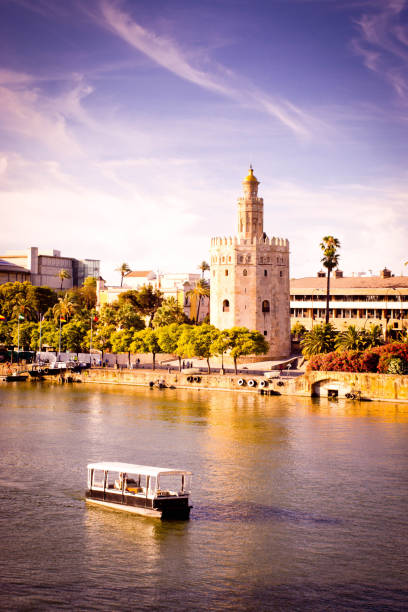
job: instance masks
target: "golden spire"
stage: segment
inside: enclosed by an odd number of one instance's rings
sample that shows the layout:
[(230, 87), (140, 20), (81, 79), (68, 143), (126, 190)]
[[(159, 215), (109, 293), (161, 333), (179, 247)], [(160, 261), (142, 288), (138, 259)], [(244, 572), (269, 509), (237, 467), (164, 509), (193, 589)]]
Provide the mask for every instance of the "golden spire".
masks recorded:
[(244, 182), (254, 182), (259, 183), (259, 182), (255, 176), (254, 177), (252, 165), (251, 163), (248, 173), (248, 174), (244, 180)]

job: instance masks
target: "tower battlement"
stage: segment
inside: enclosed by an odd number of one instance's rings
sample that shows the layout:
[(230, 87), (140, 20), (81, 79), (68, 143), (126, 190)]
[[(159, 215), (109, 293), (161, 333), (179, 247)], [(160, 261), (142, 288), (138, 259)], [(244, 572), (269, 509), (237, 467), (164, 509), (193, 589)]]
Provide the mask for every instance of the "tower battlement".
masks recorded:
[(242, 238), (238, 236), (231, 236), (225, 237), (215, 237), (211, 238), (211, 247), (228, 246), (245, 246), (266, 245), (276, 247), (282, 247), (289, 248), (289, 242), (287, 239), (278, 237), (262, 237)]

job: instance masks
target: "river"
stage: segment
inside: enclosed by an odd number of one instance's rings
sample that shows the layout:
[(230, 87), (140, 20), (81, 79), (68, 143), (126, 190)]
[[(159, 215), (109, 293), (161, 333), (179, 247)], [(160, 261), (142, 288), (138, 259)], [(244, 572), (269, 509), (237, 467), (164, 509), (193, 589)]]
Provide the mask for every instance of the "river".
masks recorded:
[[(6, 610), (314, 610), (406, 610), (408, 606), (408, 404), (360, 403), (190, 390), (154, 390), (104, 385), (64, 385), (33, 383), (0, 385), (0, 536), (0, 608)], [(110, 460), (189, 469), (194, 473), (191, 520), (184, 522), (166, 522), (88, 506), (84, 500), (87, 462)]]

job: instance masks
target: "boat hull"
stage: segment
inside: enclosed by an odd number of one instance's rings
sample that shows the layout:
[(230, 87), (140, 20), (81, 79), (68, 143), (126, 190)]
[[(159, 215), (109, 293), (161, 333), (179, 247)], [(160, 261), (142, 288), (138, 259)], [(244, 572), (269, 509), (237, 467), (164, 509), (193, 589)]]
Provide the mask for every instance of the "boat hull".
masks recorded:
[(133, 513), (165, 519), (188, 520), (190, 511), (188, 496), (180, 497), (163, 498), (157, 497), (153, 499), (147, 497), (115, 493), (108, 491), (102, 491), (88, 490), (86, 493), (86, 501), (110, 508)]
[(129, 506), (129, 505), (100, 500), (91, 497), (87, 497), (86, 500), (89, 503), (96, 505), (101, 506), (115, 510), (123, 511), (144, 516), (146, 516), (158, 518), (162, 518), (162, 512), (150, 508), (134, 506)]

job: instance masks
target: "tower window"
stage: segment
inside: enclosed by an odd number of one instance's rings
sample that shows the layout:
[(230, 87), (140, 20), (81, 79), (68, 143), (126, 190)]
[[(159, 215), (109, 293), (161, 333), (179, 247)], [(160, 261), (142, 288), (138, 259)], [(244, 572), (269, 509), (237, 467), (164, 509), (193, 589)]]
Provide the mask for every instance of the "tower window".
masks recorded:
[(267, 271), (268, 270), (264, 269), (264, 276), (265, 278), (268, 274), (267, 275)]
[(247, 276), (247, 271), (245, 268), (243, 271), (243, 276)]
[(223, 312), (229, 312), (230, 305), (229, 303), (229, 299), (228, 301), (227, 299), (223, 301), (223, 306), (222, 308)]
[(246, 258), (246, 262), (249, 263), (250, 263), (251, 260), (250, 255), (247, 255)]
[(263, 333), (264, 333), (264, 336), (267, 336), (267, 332), (265, 329)]
[(229, 256), (228, 259), (229, 262), (231, 262), (231, 256)]
[(242, 263), (243, 263), (244, 259), (243, 256), (240, 256), (239, 258), (239, 262)]
[(283, 271), (280, 271), (280, 277), (283, 277)]
[(228, 276), (228, 272), (229, 273), (227, 268), (226, 270), (225, 268), (225, 276)]
[(264, 300), (262, 303), (262, 311), (263, 313), (270, 312), (270, 305), (268, 300)]
[(223, 264), (225, 262), (225, 258), (223, 255), (222, 260)]

